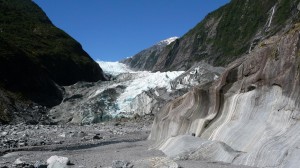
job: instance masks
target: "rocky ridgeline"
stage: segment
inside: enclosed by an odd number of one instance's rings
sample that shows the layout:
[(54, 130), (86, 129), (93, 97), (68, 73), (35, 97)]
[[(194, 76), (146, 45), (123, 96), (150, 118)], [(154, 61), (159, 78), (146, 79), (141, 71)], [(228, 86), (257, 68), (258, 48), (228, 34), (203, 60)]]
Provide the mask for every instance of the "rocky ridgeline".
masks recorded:
[(157, 60), (162, 53), (163, 50), (170, 44), (178, 39), (178, 37), (171, 37), (171, 38), (164, 40), (163, 40), (152, 46), (144, 50), (129, 58), (127, 58), (121, 61), (123, 63), (127, 65), (131, 68), (135, 70), (146, 70), (151, 71)]

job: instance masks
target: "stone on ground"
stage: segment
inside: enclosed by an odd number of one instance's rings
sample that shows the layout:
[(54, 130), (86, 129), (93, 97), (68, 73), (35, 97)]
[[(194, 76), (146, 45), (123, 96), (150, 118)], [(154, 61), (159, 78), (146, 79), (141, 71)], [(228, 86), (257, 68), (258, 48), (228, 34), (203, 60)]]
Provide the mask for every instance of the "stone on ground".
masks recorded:
[(67, 166), (70, 162), (68, 158), (66, 157), (58, 156), (54, 155), (56, 156), (51, 156), (47, 161), (48, 167), (46, 168), (67, 168)]

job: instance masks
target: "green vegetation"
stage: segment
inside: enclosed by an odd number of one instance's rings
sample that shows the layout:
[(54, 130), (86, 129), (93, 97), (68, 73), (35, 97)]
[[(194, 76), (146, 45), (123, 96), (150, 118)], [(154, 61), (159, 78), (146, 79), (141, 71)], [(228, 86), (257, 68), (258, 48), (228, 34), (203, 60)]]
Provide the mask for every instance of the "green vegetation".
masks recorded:
[[(90, 80), (95, 81), (100, 79), (100, 71), (96, 64), (88, 55), (84, 50), (83, 52), (81, 45), (67, 34), (53, 25), (46, 15), (35, 3), (30, 0), (0, 0), (0, 38), (10, 45), (24, 52), (29, 59), (41, 68), (45, 70), (52, 78), (53, 80), (62, 85), (69, 85), (80, 80)], [(72, 76), (77, 73), (78, 77)]]
[(222, 18), (218, 26), (217, 30), (216, 41), (214, 42), (214, 46), (223, 56), (218, 58), (216, 61), (216, 64), (221, 65), (227, 64), (238, 56), (239, 56), (249, 49), (250, 45), (252, 39), (258, 31), (260, 29), (265, 25), (267, 20), (269, 16), (267, 13), (274, 5), (274, 0), (255, 1), (246, 3), (240, 0), (233, 0), (230, 5), (226, 6), (226, 8), (222, 15)]
[(278, 60), (279, 55), (279, 51), (277, 47), (273, 48), (271, 56), (274, 60)]
[(54, 26), (43, 11), (31, 0), (0, 0), (0, 79), (0, 122), (8, 122), (12, 119), (12, 112), (23, 111), (22, 107), (34, 102), (38, 104), (50, 107), (59, 104), (62, 99), (62, 91), (57, 85), (70, 85), (80, 81), (96, 81), (104, 79), (102, 72), (98, 64), (92, 60), (86, 52), (82, 49), (81, 45), (67, 34)]
[[(255, 0), (232, 0), (230, 3), (207, 15), (207, 17), (194, 28), (187, 33), (183, 38), (191, 39), (192, 44), (190, 44), (193, 51), (190, 57), (190, 62), (197, 62), (205, 60), (219, 66), (225, 66), (245, 53), (249, 50), (252, 41), (258, 36), (263, 37), (267, 37), (274, 34), (284, 27), (289, 19), (293, 19), (294, 22), (299, 20), (299, 13), (296, 8), (300, 0)], [(271, 8), (275, 6), (276, 4), (276, 8), (270, 29), (266, 26), (271, 12)], [(210, 32), (215, 29), (214, 33)]]

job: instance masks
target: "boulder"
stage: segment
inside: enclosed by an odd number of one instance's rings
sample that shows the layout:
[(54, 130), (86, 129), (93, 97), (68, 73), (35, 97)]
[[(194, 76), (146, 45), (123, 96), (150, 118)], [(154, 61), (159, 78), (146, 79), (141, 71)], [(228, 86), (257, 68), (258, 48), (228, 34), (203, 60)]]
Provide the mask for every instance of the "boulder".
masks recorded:
[(3, 131), (2, 133), (1, 131), (1, 136), (4, 137), (9, 133), (5, 131)]
[(24, 165), (26, 163), (20, 159), (22, 158), (19, 158), (15, 160), (13, 164), (13, 165), (17, 166)]
[(98, 135), (96, 135), (94, 136), (93, 137), (94, 140), (99, 140), (104, 138)]
[(66, 157), (58, 156), (54, 155), (56, 156), (52, 156), (48, 159), (47, 160), (47, 164), (48, 164), (47, 168), (67, 168), (67, 165), (71, 164), (70, 163), (69, 159)]

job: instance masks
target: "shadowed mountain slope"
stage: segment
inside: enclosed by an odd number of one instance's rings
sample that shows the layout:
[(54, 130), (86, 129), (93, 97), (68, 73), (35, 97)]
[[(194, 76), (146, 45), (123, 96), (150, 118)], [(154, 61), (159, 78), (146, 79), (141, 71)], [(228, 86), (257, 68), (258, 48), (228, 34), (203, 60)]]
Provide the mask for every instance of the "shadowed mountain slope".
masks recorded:
[(30, 0), (0, 0), (0, 87), (1, 91), (0, 100), (0, 121), (9, 118), (8, 111), (17, 111), (21, 109), (18, 104), (24, 104), (24, 100), (42, 105), (51, 106), (56, 105), (62, 101), (62, 92), (58, 86), (61, 85), (70, 85), (80, 81), (85, 81), (94, 82), (100, 80), (104, 80), (102, 70), (97, 63), (93, 61), (89, 55), (83, 50), (80, 44), (67, 34), (53, 25), (46, 15), (35, 3)]

